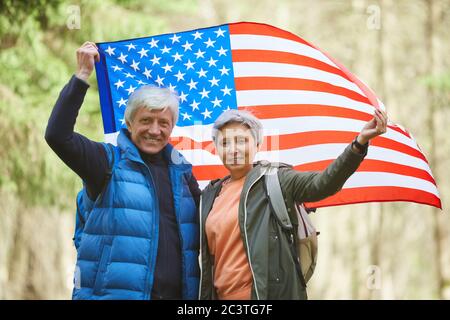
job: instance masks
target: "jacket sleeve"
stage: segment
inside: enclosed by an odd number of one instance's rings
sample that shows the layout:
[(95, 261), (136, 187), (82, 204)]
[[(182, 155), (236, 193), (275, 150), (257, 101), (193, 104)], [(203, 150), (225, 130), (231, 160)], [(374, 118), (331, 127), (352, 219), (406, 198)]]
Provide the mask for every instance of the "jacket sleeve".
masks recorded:
[(95, 199), (102, 189), (103, 184), (108, 167), (108, 162), (104, 148), (101, 143), (93, 141), (73, 131), (78, 114), (89, 86), (88, 84), (74, 76), (62, 90), (56, 102), (49, 119), (45, 134), (45, 138), (48, 144), (67, 166), (71, 168), (86, 184), (90, 199)]
[(285, 192), (292, 195), (294, 200), (298, 202), (312, 202), (321, 200), (334, 194), (339, 191), (350, 176), (356, 171), (366, 154), (360, 154), (353, 151), (351, 145), (348, 145), (341, 155), (335, 160), (322, 172), (301, 172), (291, 169), (285, 169), (279, 170), (279, 177), (282, 188)]

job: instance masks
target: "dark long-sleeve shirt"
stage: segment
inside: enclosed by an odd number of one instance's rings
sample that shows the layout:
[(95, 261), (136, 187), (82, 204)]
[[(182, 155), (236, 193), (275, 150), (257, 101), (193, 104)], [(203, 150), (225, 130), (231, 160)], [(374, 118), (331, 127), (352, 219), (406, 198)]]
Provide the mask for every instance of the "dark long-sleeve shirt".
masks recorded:
[[(67, 85), (63, 88), (51, 114), (45, 135), (45, 139), (49, 145), (65, 164), (71, 168), (85, 183), (89, 197), (94, 200), (101, 193), (108, 168), (108, 162), (105, 150), (101, 143), (93, 141), (74, 131), (75, 122), (89, 85), (83, 81), (73, 76)], [(162, 152), (152, 155), (140, 153), (142, 158), (149, 168), (153, 177), (160, 210), (159, 235), (159, 241), (152, 294), (152, 299), (181, 299), (181, 246), (178, 225), (174, 210), (173, 197), (167, 161), (163, 156)], [(193, 195), (197, 204), (200, 192), (194, 179), (190, 184)]]

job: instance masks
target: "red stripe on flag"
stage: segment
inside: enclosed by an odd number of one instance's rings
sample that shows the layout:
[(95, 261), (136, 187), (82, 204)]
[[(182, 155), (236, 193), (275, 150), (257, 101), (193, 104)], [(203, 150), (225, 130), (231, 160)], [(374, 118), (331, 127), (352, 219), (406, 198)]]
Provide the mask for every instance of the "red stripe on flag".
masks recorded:
[[(288, 105), (265, 105), (261, 106), (257, 105), (253, 106), (238, 107), (239, 110), (245, 110), (250, 112), (260, 119), (284, 118), (288, 118), (296, 116), (326, 116), (344, 118), (365, 121), (372, 120), (373, 116), (361, 111), (335, 106), (310, 104), (290, 104)], [(410, 140), (414, 141), (406, 131), (395, 125), (388, 125), (387, 127), (405, 136)], [(425, 156), (424, 159), (426, 161)]]
[[(417, 178), (425, 180), (435, 184), (435, 180), (427, 171), (413, 167), (408, 166), (390, 162), (369, 159), (365, 159), (360, 165), (357, 170), (357, 172), (383, 172), (403, 175)], [(333, 160), (325, 160), (323, 161), (313, 162), (296, 166), (294, 168), (295, 170), (302, 171), (324, 171), (327, 167)]]
[(369, 100), (365, 97), (351, 90), (324, 82), (315, 80), (291, 78), (271, 77), (240, 77), (235, 79), (235, 87), (237, 91), (248, 90), (298, 90), (307, 91), (324, 92), (347, 97), (347, 98), (364, 103), (370, 104)]
[(267, 50), (248, 50), (240, 49), (238, 50), (232, 50), (232, 58), (233, 62), (267, 62), (282, 63), (303, 66), (308, 67), (338, 75), (350, 81), (351, 81), (346, 74), (339, 69), (321, 61), (309, 57), (288, 52), (273, 51)]
[[(315, 145), (335, 143), (349, 143), (354, 139), (357, 134), (356, 132), (342, 131), (313, 131), (279, 135), (265, 136), (263, 143), (260, 148), (260, 151), (268, 151), (285, 150), (302, 147)], [(420, 159), (426, 162), (425, 156), (418, 150), (411, 147), (390, 139), (379, 136), (371, 140), (370, 145), (397, 151)], [(216, 152), (212, 140), (199, 142), (186, 137), (171, 137), (169, 142), (179, 150), (191, 150), (202, 149), (216, 155)]]
[(237, 23), (229, 24), (229, 31), (231, 35), (238, 34), (261, 35), (268, 36), (272, 36), (294, 41), (307, 45), (315, 49), (315, 47), (305, 40), (287, 31), (279, 29), (270, 25), (255, 23), (241, 22), (243, 23)]
[(310, 208), (316, 208), (339, 205), (372, 202), (403, 201), (414, 202), (416, 203), (431, 205), (436, 207), (442, 209), (441, 200), (433, 194), (421, 190), (399, 187), (360, 187), (358, 188), (351, 188), (342, 190), (336, 194), (318, 202), (306, 203), (304, 204)]
[(344, 66), (338, 61), (329, 55), (325, 52), (324, 52), (317, 47), (311, 44), (311, 46), (315, 48), (321, 52), (340, 69), (342, 70), (342, 72), (346, 74), (349, 79), (357, 85), (368, 99), (372, 105), (378, 109), (379, 108), (380, 108), (377, 97), (376, 96), (371, 89), (367, 86), (360, 80), (354, 75)]
[(226, 176), (230, 174), (228, 170), (222, 165), (200, 165), (196, 166), (193, 166), (193, 170), (192, 168), (193, 173), (197, 180), (201, 181), (202, 180), (212, 180), (225, 177)]
[[(357, 171), (358, 172), (381, 172), (397, 174), (416, 178), (425, 180), (435, 184), (435, 181), (429, 173), (423, 170), (407, 166), (394, 163), (376, 160), (366, 159), (361, 164)], [(222, 165), (200, 165), (195, 167), (194, 165), (193, 172), (197, 180), (211, 180), (223, 177), (229, 175), (228, 170)], [(334, 160), (325, 160), (296, 166), (292, 167), (296, 170), (301, 172), (314, 171), (322, 172)]]
[(410, 139), (413, 140), (409, 133), (398, 126), (394, 124), (392, 125), (388, 125), (389, 128), (398, 132), (404, 135)]
[(284, 105), (270, 105), (237, 107), (240, 110), (244, 110), (250, 112), (260, 119), (284, 118), (308, 116), (325, 116), (351, 119), (365, 121), (372, 120), (373, 116), (365, 112), (355, 110), (342, 107), (312, 104), (288, 104)]

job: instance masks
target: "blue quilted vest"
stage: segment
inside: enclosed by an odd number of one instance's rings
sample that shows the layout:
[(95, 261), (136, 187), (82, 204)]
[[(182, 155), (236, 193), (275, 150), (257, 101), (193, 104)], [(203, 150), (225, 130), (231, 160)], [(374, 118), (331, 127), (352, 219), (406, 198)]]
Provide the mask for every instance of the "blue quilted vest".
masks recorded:
[[(77, 262), (74, 282), (73, 299), (130, 299), (147, 300), (151, 297), (158, 243), (159, 210), (151, 172), (140, 156), (136, 146), (130, 141), (123, 128), (118, 137), (118, 147), (104, 144), (110, 163), (113, 162), (110, 180), (94, 203), (88, 198), (85, 188), (79, 193), (77, 200), (79, 214), (84, 223), (78, 221), (74, 240), (77, 248)], [(175, 212), (179, 227), (182, 251), (182, 299), (197, 299), (199, 280), (198, 254), (199, 240), (198, 211), (188, 186), (188, 180), (192, 175), (192, 166), (169, 143), (163, 150), (167, 159), (171, 159), (168, 166), (174, 199)]]

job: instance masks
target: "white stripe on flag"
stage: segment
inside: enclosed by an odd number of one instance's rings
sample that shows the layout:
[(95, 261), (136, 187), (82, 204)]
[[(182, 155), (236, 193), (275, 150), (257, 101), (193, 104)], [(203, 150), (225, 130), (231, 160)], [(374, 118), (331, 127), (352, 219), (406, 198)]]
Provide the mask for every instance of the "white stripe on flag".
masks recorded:
[[(295, 117), (275, 119), (265, 119), (261, 120), (264, 130), (264, 136), (271, 135), (280, 135), (307, 132), (330, 131), (345, 131), (358, 133), (366, 123), (365, 121), (351, 119), (332, 117), (323, 117), (319, 116), (315, 117)], [(172, 133), (171, 137), (180, 137), (185, 136), (198, 142), (207, 141), (212, 141), (212, 124), (207, 125), (198, 125), (182, 127), (176, 126)], [(416, 143), (406, 136), (389, 128), (386, 133), (381, 136), (398, 142), (420, 151)]]
[[(384, 187), (388, 191), (390, 187), (401, 187), (424, 191), (439, 197), (439, 193), (435, 185), (425, 180), (413, 177), (390, 173), (376, 172), (355, 172), (345, 183), (342, 189), (347, 189), (370, 187)], [(205, 180), (200, 180), (198, 181), (200, 189), (204, 189), (209, 182)], [(357, 189), (354, 191), (358, 193)]]
[(435, 195), (439, 198), (439, 193), (436, 188), (436, 186), (429, 181), (414, 177), (390, 173), (380, 172), (356, 172), (347, 180), (342, 189), (364, 187), (373, 187), (377, 186), (388, 187), (402, 187), (421, 190), (428, 192)]
[(237, 62), (233, 63), (234, 78), (245, 77), (274, 77), (289, 78), (304, 79), (320, 81), (344, 88), (351, 90), (363, 96), (366, 96), (357, 85), (338, 75), (317, 69), (309, 67), (295, 65), (282, 63), (262, 62)]
[[(266, 160), (276, 162), (287, 162), (294, 166), (315, 162), (336, 159), (343, 151), (348, 144), (337, 143), (335, 144), (322, 144), (289, 149), (285, 150), (267, 151), (258, 152), (255, 157), (255, 161), (262, 160)], [(431, 171), (426, 162), (421, 159), (393, 150), (374, 146), (370, 146), (367, 155), (365, 159), (377, 160), (382, 161), (405, 165), (426, 171), (431, 175)], [(179, 150), (187, 160), (194, 165), (222, 165), (220, 158), (208, 151), (201, 149), (193, 150)]]
[(244, 49), (249, 50), (265, 50), (287, 52), (305, 56), (321, 61), (336, 68), (338, 68), (331, 60), (318, 50), (302, 43), (287, 39), (262, 35), (242, 35), (232, 34), (230, 37), (231, 49), (234, 50)]
[(320, 105), (341, 107), (367, 113), (372, 115), (376, 109), (372, 105), (364, 103), (336, 94), (315, 91), (293, 90), (243, 90), (241, 91), (236, 91), (236, 98), (238, 107), (265, 105), (296, 104), (315, 104)]

